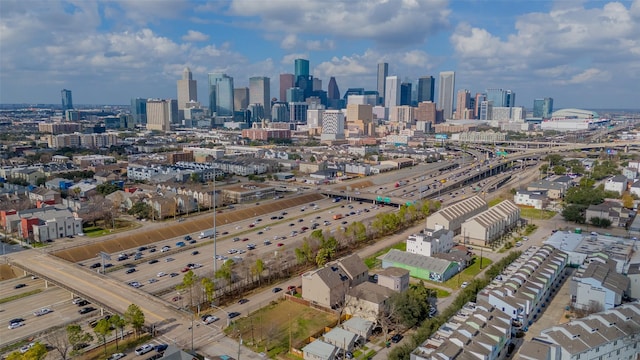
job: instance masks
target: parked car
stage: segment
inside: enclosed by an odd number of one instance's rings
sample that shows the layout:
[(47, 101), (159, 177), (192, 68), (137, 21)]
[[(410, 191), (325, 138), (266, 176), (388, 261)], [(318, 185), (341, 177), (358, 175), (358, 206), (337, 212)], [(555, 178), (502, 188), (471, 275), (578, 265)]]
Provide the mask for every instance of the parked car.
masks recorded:
[(168, 348), (168, 344), (159, 344), (155, 346), (155, 350), (158, 352), (163, 352)]
[(153, 350), (154, 349), (154, 345), (150, 344), (146, 344), (136, 349), (135, 352), (136, 355), (142, 355), (147, 353)]
[(470, 283), (466, 281), (461, 284), (461, 288), (466, 288), (469, 284)]
[(241, 299), (237, 302), (240, 304), (244, 304), (250, 301), (249, 300), (249, 299), (244, 298), (242, 299)]
[(131, 268), (127, 270), (126, 273), (126, 274), (130, 274), (136, 271), (136, 270), (135, 268)]
[(124, 353), (114, 353), (107, 359), (110, 360), (118, 360), (126, 356)]
[(391, 339), (391, 342), (396, 343), (400, 342), (403, 338), (403, 335), (402, 335), (398, 333), (399, 334), (395, 334)]
[(281, 289), (283, 288), (275, 287), (277, 288), (273, 288), (272, 291), (273, 293), (277, 293), (283, 290)]
[(74, 303), (78, 306), (85, 306), (90, 304), (87, 300), (81, 299)]

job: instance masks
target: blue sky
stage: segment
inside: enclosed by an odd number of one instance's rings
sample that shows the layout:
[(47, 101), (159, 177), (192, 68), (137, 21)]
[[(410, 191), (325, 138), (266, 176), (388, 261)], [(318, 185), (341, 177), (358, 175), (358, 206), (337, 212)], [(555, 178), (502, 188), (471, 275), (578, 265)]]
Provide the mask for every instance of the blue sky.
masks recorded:
[(270, 76), (273, 96), (278, 96), (278, 74), (293, 72), (293, 59), (302, 57), (310, 60), (313, 75), (322, 79), (325, 90), (330, 76), (335, 76), (342, 93), (349, 87), (375, 88), (376, 63), (389, 62), (390, 74), (410, 79), (449, 70), (456, 71), (456, 89), (468, 89), (474, 93), (497, 87), (516, 91), (516, 105), (531, 108), (534, 98), (553, 96), (556, 107), (611, 108), (640, 108), (636, 100), (640, 85), (640, 0), (627, 1), (421, 0), (226, 0), (204, 1), (172, 0), (112, 0), (108, 1), (2, 0), (0, 4), (0, 103), (59, 103), (61, 88), (71, 89), (76, 104), (127, 104), (132, 97), (176, 98), (176, 82), (185, 66), (190, 66), (198, 83), (199, 99), (206, 105), (206, 73), (213, 71), (223, 71), (234, 77), (235, 87), (247, 86), (249, 76)]

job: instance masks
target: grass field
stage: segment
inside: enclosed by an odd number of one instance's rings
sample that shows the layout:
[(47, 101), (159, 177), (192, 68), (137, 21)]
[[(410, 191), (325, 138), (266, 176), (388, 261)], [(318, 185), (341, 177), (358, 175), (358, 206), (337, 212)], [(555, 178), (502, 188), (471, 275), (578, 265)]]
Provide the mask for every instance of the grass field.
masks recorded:
[(474, 256), (474, 262), (470, 266), (463, 270), (460, 274), (455, 276), (448, 280), (442, 284), (453, 289), (459, 288), (462, 283), (466, 281), (471, 281), (483, 270), (489, 267), (493, 263), (490, 259), (483, 257), (482, 262), (482, 269), (480, 269), (480, 259), (478, 256)]
[(367, 267), (371, 269), (377, 266), (379, 261), (376, 259), (380, 256), (385, 254), (390, 251), (389, 250), (393, 249), (397, 249), (401, 251), (406, 251), (406, 242), (400, 242), (377, 252), (372, 256), (365, 259), (364, 261)]
[(290, 335), (293, 347), (301, 344), (304, 340), (320, 331), (325, 327), (333, 325), (337, 320), (336, 316), (310, 308), (292, 301), (282, 301), (277, 303), (273, 303), (235, 322), (225, 330), (228, 336), (235, 338), (242, 338), (244, 344), (255, 351), (268, 353), (268, 357), (272, 358), (279, 354), (288, 352)]
[(556, 211), (544, 210), (540, 210), (532, 208), (521, 208), (521, 218), (537, 220), (548, 220), (552, 218), (556, 215)]

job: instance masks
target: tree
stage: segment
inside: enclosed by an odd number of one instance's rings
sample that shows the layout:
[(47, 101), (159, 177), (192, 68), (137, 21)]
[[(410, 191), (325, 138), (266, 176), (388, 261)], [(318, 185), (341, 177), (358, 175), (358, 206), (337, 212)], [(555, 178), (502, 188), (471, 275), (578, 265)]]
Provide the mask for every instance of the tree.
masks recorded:
[(584, 211), (586, 208), (585, 206), (576, 204), (570, 204), (565, 207), (562, 212), (563, 218), (567, 221), (571, 221), (576, 223), (581, 224), (585, 222), (585, 216)]
[[(109, 322), (116, 330), (119, 329), (120, 331), (120, 339), (122, 340), (124, 337), (124, 328), (126, 325), (126, 320), (122, 317), (117, 314), (110, 316)], [(119, 346), (118, 345), (118, 337), (116, 332), (116, 349), (118, 350)]]
[(37, 342), (32, 346), (23, 354), (19, 351), (15, 351), (9, 354), (6, 358), (8, 360), (40, 360), (44, 358), (47, 353), (47, 349), (45, 345), (39, 342)]
[(95, 327), (94, 326), (93, 330), (99, 340), (103, 343), (105, 356), (107, 352), (106, 343), (107, 338), (111, 335), (112, 330), (111, 329), (111, 324), (109, 320), (102, 318), (104, 319), (99, 320)]
[(309, 161), (315, 163), (317, 161), (315, 156), (313, 154), (309, 159)]
[(622, 196), (621, 199), (624, 207), (628, 209), (632, 209), (634, 204), (634, 200), (633, 195), (632, 196), (629, 192), (625, 192)]
[(309, 239), (305, 238), (303, 242), (301, 247), (294, 249), (296, 258), (299, 264), (306, 264), (312, 261), (313, 261), (314, 257), (313, 255), (313, 251), (309, 242)]
[(195, 287), (199, 285), (199, 279), (198, 275), (191, 270), (189, 270), (184, 276), (181, 284), (176, 287), (179, 290), (184, 290), (188, 291), (189, 295), (189, 303), (191, 307), (195, 306), (195, 303), (199, 303), (199, 295), (198, 297), (199, 292)]
[(215, 285), (214, 281), (210, 278), (205, 277), (201, 279), (201, 286), (204, 292), (206, 299), (207, 302), (212, 302), (214, 297), (215, 291)]
[(116, 185), (112, 183), (104, 183), (102, 184), (97, 185), (96, 189), (97, 193), (98, 193), (104, 196), (108, 195), (121, 189)]
[(224, 279), (227, 283), (229, 287), (229, 292), (231, 289), (232, 284), (231, 280), (233, 276), (233, 265), (236, 263), (232, 260), (230, 259), (223, 263), (223, 265), (214, 273), (214, 278), (219, 279)]
[(58, 329), (58, 330), (51, 332), (44, 337), (45, 341), (52, 346), (59, 355), (60, 359), (65, 360), (69, 358), (69, 353), (72, 347), (66, 332), (62, 329)]
[(66, 330), (69, 343), (72, 347), (71, 355), (77, 355), (82, 347), (82, 345), (91, 342), (94, 338), (90, 333), (83, 331), (81, 326), (76, 324), (72, 324), (67, 326)]
[(252, 271), (253, 276), (258, 278), (259, 284), (260, 286), (261, 284), (261, 276), (264, 270), (264, 263), (262, 259), (258, 258), (252, 267), (251, 271)]
[(563, 159), (562, 155), (556, 154), (549, 154), (544, 160), (549, 162), (551, 166), (557, 165), (562, 163)]
[(124, 315), (126, 322), (131, 325), (135, 332), (137, 337), (138, 337), (143, 327), (145, 322), (145, 318), (144, 314), (140, 308), (140, 307), (135, 304), (131, 304), (127, 309)]
[(565, 166), (559, 165), (557, 165), (553, 167), (553, 171), (555, 175), (565, 175), (567, 171), (567, 169)]
[(610, 227), (612, 222), (608, 219), (606, 218), (592, 217), (589, 220), (589, 221), (592, 225), (597, 227), (606, 228)]

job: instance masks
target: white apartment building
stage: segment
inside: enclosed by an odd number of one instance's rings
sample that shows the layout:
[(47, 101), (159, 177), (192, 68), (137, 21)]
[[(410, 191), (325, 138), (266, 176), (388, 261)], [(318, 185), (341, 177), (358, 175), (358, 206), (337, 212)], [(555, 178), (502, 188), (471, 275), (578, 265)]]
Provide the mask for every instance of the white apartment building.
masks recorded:
[(437, 253), (446, 253), (454, 246), (453, 237), (453, 231), (444, 229), (443, 225), (437, 225), (435, 229), (425, 229), (421, 233), (408, 236), (406, 243), (406, 251), (412, 253), (427, 256), (432, 256)]
[(345, 116), (343, 112), (339, 110), (325, 110), (322, 115), (322, 126), (321, 141), (330, 141), (341, 140), (345, 138)]
[(524, 343), (519, 352), (520, 359), (529, 360), (549, 359), (562, 360), (598, 360), (605, 359), (628, 360), (635, 360), (640, 352), (640, 302), (632, 302), (606, 311), (593, 314), (583, 318), (572, 320), (566, 323), (554, 326), (544, 330), (530, 341)]

